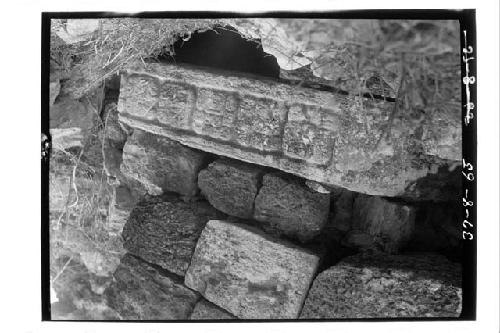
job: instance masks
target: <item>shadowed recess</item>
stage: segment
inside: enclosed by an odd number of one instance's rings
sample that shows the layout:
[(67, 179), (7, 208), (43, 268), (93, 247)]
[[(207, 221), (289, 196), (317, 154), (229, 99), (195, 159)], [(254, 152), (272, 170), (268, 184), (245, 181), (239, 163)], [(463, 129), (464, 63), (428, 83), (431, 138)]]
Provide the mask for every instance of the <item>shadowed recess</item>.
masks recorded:
[(264, 52), (261, 45), (259, 43), (242, 38), (239, 34), (228, 28), (219, 28), (204, 32), (192, 34), (189, 40), (185, 41), (181, 38), (174, 44), (173, 48), (175, 52), (173, 56), (167, 55), (160, 57), (160, 60), (165, 62), (186, 63), (196, 65), (248, 73), (256, 74), (269, 77), (278, 78), (280, 70), (276, 58)]

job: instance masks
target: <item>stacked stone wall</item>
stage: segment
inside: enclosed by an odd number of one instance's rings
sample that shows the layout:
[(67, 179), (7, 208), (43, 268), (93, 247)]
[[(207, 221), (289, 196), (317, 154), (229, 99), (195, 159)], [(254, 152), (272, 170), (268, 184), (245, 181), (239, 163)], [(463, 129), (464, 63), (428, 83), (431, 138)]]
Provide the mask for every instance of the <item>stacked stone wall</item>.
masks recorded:
[[(122, 187), (127, 188), (133, 205), (129, 207), (122, 235), (127, 253), (114, 275), (114, 281), (105, 293), (109, 306), (124, 319), (157, 320), (208, 320), (377, 318), (382, 317), (455, 317), (459, 315), (461, 303), (461, 266), (438, 254), (405, 255), (406, 247), (424, 253), (421, 233), (416, 232), (416, 217), (426, 216), (427, 205), (417, 202), (404, 202), (335, 188), (330, 192), (320, 185), (279, 170), (214, 155), (187, 147), (167, 138), (135, 129), (124, 145), (121, 171)], [(146, 166), (135, 171), (141, 177), (130, 177), (129, 168), (122, 166), (130, 161)], [(137, 151), (143, 152), (140, 159), (130, 157)], [(428, 226), (437, 224), (427, 218), (424, 223)], [(179, 187), (177, 179), (185, 179), (185, 185)], [(443, 205), (435, 203), (433, 209), (443, 209)], [(431, 298), (436, 291), (443, 298)], [(173, 172), (176, 182), (168, 183)], [(452, 238), (449, 234), (441, 233), (439, 237)], [(145, 136), (149, 140), (136, 140)], [(130, 193), (139, 193), (134, 198)]]
[[(66, 152), (86, 148), (81, 162), (98, 161), (111, 191), (107, 220), (114, 236), (121, 237), (120, 259), (102, 269), (102, 260), (89, 260), (95, 253), (80, 251), (82, 261), (98, 273), (83, 280), (76, 275), (61, 275), (57, 288), (65, 281), (74, 286), (73, 295), (79, 295), (92, 288), (92, 295), (103, 295), (112, 317), (122, 320), (254, 320), (459, 317), (462, 301), (458, 207), (449, 203), (461, 195), (461, 138), (459, 97), (460, 69), (458, 57), (442, 77), (433, 77), (435, 89), (420, 89), (429, 85), (426, 72), (420, 69), (419, 90), (406, 87), (403, 64), (396, 70), (400, 51), (359, 61), (360, 56), (372, 55), (373, 49), (364, 55), (364, 33), (385, 27), (374, 20), (356, 22), (327, 20), (289, 20), (231, 19), (225, 21), (246, 37), (261, 39), (265, 51), (276, 56), (280, 67), (280, 79), (172, 63), (133, 63), (105, 83), (106, 97), (97, 92), (91, 99), (105, 102), (92, 104), (71, 94), (71, 80), (50, 79), (51, 131), (54, 146)], [(59, 213), (71, 202), (52, 187), (52, 211)], [(457, 56), (450, 54), (427, 63), (433, 70)], [(428, 50), (427, 29), (404, 47), (422, 42)], [(84, 184), (74, 173), (71, 182), (55, 176), (65, 187)], [(88, 144), (95, 123), (105, 129)], [(297, 45), (310, 46), (315, 51), (297, 52)], [(304, 34), (304, 28), (313, 26), (316, 32)], [(113, 272), (112, 282), (99, 281)], [(329, 41), (334, 48), (321, 53)], [(460, 39), (448, 36), (452, 45)], [(343, 45), (354, 37), (353, 45)], [(403, 86), (405, 96), (398, 95)]]
[[(104, 106), (107, 133), (101, 146), (106, 174), (117, 182), (109, 218), (121, 231), (125, 253), (103, 295), (107, 304), (119, 319), (144, 320), (226, 320), (453, 317), (459, 316), (461, 307), (461, 266), (456, 262), (460, 257), (460, 244), (457, 240), (456, 218), (445, 199), (454, 185), (454, 177), (419, 165), (415, 156), (399, 154), (409, 142), (397, 137), (383, 146), (371, 145), (383, 131), (381, 125), (391, 108), (390, 102), (373, 100), (362, 101), (373, 132), (359, 132), (352, 117), (360, 109), (359, 98), (308, 89), (295, 88), (258, 78), (179, 66), (148, 65), (142, 68), (134, 67), (117, 80), (120, 90), (119, 101)], [(415, 160), (402, 169), (400, 162), (407, 157)]]

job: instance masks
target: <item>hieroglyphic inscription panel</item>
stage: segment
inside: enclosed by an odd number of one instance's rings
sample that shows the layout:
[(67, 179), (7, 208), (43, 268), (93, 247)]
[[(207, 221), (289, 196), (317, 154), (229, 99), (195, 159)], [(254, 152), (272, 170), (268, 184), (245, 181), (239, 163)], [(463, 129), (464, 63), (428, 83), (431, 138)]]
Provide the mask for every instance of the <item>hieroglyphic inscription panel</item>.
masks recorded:
[[(392, 164), (391, 156), (385, 157), (361, 140), (371, 136), (376, 137), (383, 127), (384, 115), (390, 115), (393, 104), (385, 101), (364, 100), (362, 110), (358, 110), (360, 104), (356, 96), (339, 95), (331, 92), (291, 86), (263, 78), (258, 79), (231, 72), (215, 72), (211, 70), (168, 64), (135, 64), (122, 73), (121, 89), (119, 104), (120, 120), (127, 125), (171, 138), (191, 147), (252, 163), (273, 167), (329, 185), (340, 186), (366, 193), (377, 195), (396, 195), (403, 192), (408, 182), (427, 173), (424, 165), (422, 170), (402, 169), (397, 165), (378, 163), (377, 167), (384, 172), (379, 177), (385, 181), (380, 183), (371, 178), (369, 167), (384, 157)], [(362, 165), (352, 169), (338, 168), (342, 163), (367, 153), (371, 158), (367, 166)], [(357, 119), (374, 119), (364, 127), (372, 130), (360, 135)], [(403, 178), (394, 177), (394, 172), (401, 173)], [(346, 141), (353, 146), (349, 151)]]
[[(334, 139), (338, 131), (337, 116), (333, 110), (316, 105), (306, 104), (253, 94), (249, 91), (222, 90), (215, 87), (198, 87), (194, 84), (174, 82), (160, 82), (146, 78), (141, 81), (135, 80), (126, 80), (134, 85), (140, 84), (141, 95), (132, 92), (130, 87), (124, 88), (121, 100), (124, 105), (124, 112), (158, 122), (167, 126), (178, 129), (192, 131), (194, 135), (200, 135), (219, 140), (254, 151), (260, 151), (264, 154), (280, 155), (314, 164), (326, 165), (332, 157)], [(146, 90), (145, 82), (149, 83)]]

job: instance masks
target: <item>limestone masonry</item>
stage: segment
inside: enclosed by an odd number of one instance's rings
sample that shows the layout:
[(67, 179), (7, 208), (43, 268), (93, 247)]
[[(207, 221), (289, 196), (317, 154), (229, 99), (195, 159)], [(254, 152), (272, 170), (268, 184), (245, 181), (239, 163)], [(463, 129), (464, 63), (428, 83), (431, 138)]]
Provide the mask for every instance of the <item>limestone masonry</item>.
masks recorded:
[(266, 235), (257, 229), (238, 224), (221, 221), (213, 220), (208, 222), (199, 239), (189, 268), (185, 277), (186, 286), (201, 293), (206, 299), (242, 319), (293, 319), (298, 317), (309, 286), (317, 269), (319, 261), (317, 256), (287, 242)]
[(202, 193), (213, 206), (224, 213), (242, 218), (251, 218), (253, 213), (254, 203), (255, 198), (259, 189), (259, 182), (263, 172), (261, 168), (234, 161), (220, 159), (209, 165), (207, 169), (201, 171), (198, 176), (198, 184)]
[(149, 262), (160, 266), (178, 275), (184, 275), (189, 265), (198, 238), (209, 219), (224, 218), (224, 214), (217, 211), (205, 202), (184, 202), (174, 195), (164, 195), (159, 198), (151, 199), (142, 201), (136, 205), (123, 229), (122, 235), (124, 242), (124, 247), (131, 253), (140, 257)]
[[(387, 125), (393, 109), (393, 103), (386, 101), (296, 87), (247, 75), (167, 64), (141, 63), (122, 73), (120, 99), (118, 105), (121, 121), (129, 126), (167, 137), (194, 148), (256, 164), (272, 167), (329, 185), (341, 186), (356, 191), (373, 195), (422, 197), (428, 193), (418, 187), (418, 179), (437, 172), (439, 166), (447, 163), (435, 156), (422, 157), (421, 152), (411, 150), (416, 146), (412, 135), (422, 124), (398, 114), (393, 122), (390, 138), (379, 140), (388, 134)], [(455, 193), (453, 188), (447, 193), (434, 193), (431, 199), (444, 200)]]
[(451, 262), (442, 256), (430, 254), (387, 256), (359, 254), (344, 259), (336, 265), (320, 273), (315, 279), (309, 292), (301, 314), (301, 318), (348, 318), (445, 317), (458, 317), (461, 311), (462, 294), (461, 283), (461, 270), (459, 265)]
[[(50, 97), (50, 133), (42, 133), (43, 159), (50, 155), (50, 223), (51, 287), (50, 318), (68, 320), (250, 321), (368, 319), (469, 319), (474, 291), (470, 272), (475, 272), (474, 258), (468, 256), (463, 223), (464, 208), (471, 209), (463, 201), (461, 83), (459, 22), (432, 20), (273, 19), (269, 18), (147, 20), (138, 18), (115, 18), (111, 20), (51, 20), (50, 81), (44, 82)], [(45, 149), (52, 138), (52, 152)]]
[(115, 270), (113, 283), (105, 292), (110, 306), (118, 312), (122, 318), (129, 320), (166, 320), (164, 319), (177, 320), (188, 319), (195, 305), (200, 298), (197, 294), (171, 278), (161, 274), (155, 269), (144, 262), (127, 253), (121, 260), (121, 265)]
[(304, 242), (308, 241), (319, 235), (327, 220), (330, 204), (330, 195), (316, 192), (303, 185), (296, 179), (288, 179), (282, 175), (276, 174), (266, 174), (263, 178), (263, 185), (258, 195), (255, 200), (255, 208), (254, 219), (261, 222), (264, 229), (270, 233), (283, 234)]
[(174, 191), (188, 196), (196, 194), (198, 190), (197, 181), (197, 176), (204, 163), (206, 156), (203, 152), (195, 151), (167, 138), (141, 131), (136, 129), (126, 143), (123, 149), (123, 162), (121, 165), (121, 171), (124, 175), (142, 183), (150, 194), (154, 194), (158, 195), (166, 191)]

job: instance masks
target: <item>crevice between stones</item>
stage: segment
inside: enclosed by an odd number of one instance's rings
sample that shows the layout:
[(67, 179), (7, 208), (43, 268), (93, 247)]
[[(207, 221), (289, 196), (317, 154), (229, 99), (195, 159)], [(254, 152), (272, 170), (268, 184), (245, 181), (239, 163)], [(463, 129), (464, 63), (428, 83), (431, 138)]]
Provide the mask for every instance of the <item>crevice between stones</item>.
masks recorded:
[(164, 268), (156, 264), (149, 262), (145, 260), (141, 257), (129, 252), (126, 252), (130, 255), (136, 259), (150, 266), (156, 270), (161, 275), (170, 279), (176, 283), (185, 286), (184, 283), (184, 277), (175, 273), (171, 272)]

